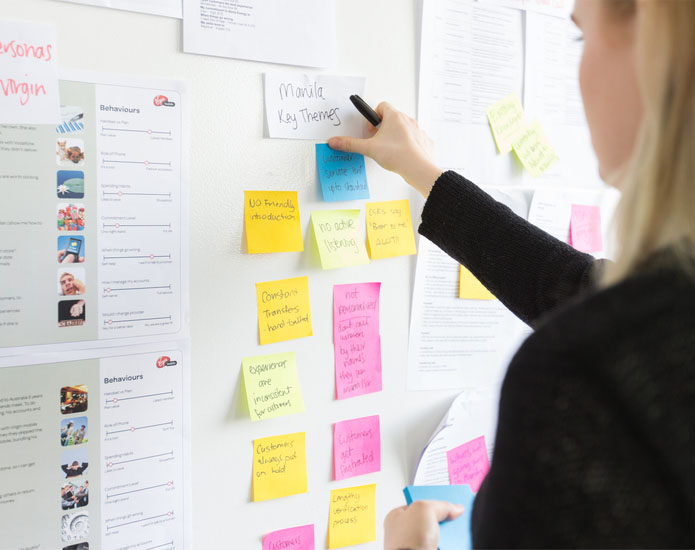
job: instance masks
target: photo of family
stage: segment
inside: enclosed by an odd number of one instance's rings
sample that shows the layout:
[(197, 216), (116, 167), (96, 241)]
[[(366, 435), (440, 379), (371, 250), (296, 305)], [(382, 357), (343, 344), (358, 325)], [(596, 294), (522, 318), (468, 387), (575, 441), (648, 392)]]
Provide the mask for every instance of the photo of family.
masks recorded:
[(88, 462), (88, 447), (76, 447), (78, 448), (64, 449), (61, 455), (61, 466), (62, 474), (64, 479), (74, 478), (82, 475), (87, 471), (89, 463)]
[(79, 203), (75, 204), (71, 203), (59, 203), (57, 213), (57, 227), (59, 231), (80, 231), (84, 230), (85, 220), (85, 210), (84, 205)]
[(80, 263), (85, 261), (85, 244), (84, 237), (80, 236), (59, 236), (57, 243), (57, 257), (58, 263), (64, 264), (71, 263)]
[(81, 300), (63, 300), (58, 303), (58, 326), (63, 327), (80, 326), (84, 325), (86, 320), (85, 301), (80, 299)]
[(81, 295), (85, 295), (85, 285), (84, 281), (85, 277), (85, 268), (75, 267), (70, 269), (62, 268), (58, 269), (58, 295), (62, 296)]
[(84, 481), (80, 483), (66, 482), (61, 488), (61, 506), (63, 510), (78, 508), (86, 506), (89, 500), (89, 481)]
[(62, 419), (60, 426), (60, 441), (62, 446), (80, 445), (88, 442), (88, 420), (86, 416), (81, 416), (81, 417)]
[(68, 414), (84, 412), (88, 409), (88, 390), (86, 385), (64, 386), (60, 391), (60, 408), (62, 414)]
[(56, 161), (59, 166), (84, 166), (84, 143), (82, 139), (61, 138), (56, 139)]
[(80, 171), (64, 170), (59, 170), (57, 173), (57, 198), (78, 199), (84, 197), (84, 172)]

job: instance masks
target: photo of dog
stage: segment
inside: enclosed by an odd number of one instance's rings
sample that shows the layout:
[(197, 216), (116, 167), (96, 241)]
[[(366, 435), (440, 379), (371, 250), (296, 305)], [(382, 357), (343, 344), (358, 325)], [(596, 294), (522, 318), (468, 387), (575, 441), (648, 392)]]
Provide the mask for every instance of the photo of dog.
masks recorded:
[(56, 141), (56, 161), (59, 166), (80, 166), (84, 165), (85, 154), (84, 153), (84, 143), (82, 139), (59, 138)]

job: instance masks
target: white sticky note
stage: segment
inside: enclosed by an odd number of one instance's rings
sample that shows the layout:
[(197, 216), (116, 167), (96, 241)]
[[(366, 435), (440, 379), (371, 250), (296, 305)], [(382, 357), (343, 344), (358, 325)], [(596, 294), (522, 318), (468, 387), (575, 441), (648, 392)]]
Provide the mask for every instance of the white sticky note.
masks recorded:
[(0, 20), (0, 123), (19, 124), (56, 124), (59, 120), (59, 101), (56, 59), (56, 32), (54, 26), (20, 21)]
[(265, 76), (265, 102), (268, 131), (271, 138), (326, 140), (331, 137), (345, 135), (353, 137), (362, 137), (366, 121), (349, 100), (351, 94), (363, 94), (365, 83), (365, 77), (279, 72), (267, 72)]

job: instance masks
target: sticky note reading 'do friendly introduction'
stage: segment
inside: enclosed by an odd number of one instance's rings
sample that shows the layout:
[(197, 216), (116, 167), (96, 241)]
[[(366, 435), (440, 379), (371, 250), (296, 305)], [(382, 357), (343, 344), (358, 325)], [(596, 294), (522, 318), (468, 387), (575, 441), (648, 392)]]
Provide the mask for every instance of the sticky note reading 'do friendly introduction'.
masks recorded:
[(307, 476), (305, 432), (270, 437), (254, 440), (252, 492), (254, 502), (262, 501), (307, 492), (308, 488)]
[(408, 199), (401, 200), (378, 202), (366, 204), (367, 246), (370, 259), (379, 259), (397, 256), (415, 254), (416, 250)]
[(460, 264), (459, 283), (459, 298), (473, 300), (493, 300), (497, 298), (467, 269)]
[(308, 276), (260, 283), (256, 283), (259, 336), (259, 341), (261, 345), (294, 339), (312, 335), (312, 326), (309, 297)]
[(314, 211), (310, 216), (321, 263), (323, 269), (333, 269), (347, 266), (360, 265), (370, 263), (358, 226), (359, 210), (336, 210)]
[(284, 529), (267, 534), (263, 538), (263, 545), (262, 550), (315, 550), (314, 533), (314, 524)]
[(500, 153), (509, 153), (512, 149), (512, 145), (518, 135), (525, 128), (525, 115), (521, 101), (516, 92), (498, 101), (486, 109), (488, 120), (497, 146)]
[(297, 191), (244, 191), (245, 207), (245, 227), (248, 253), (266, 253), (303, 251), (303, 243), (300, 222), (300, 216), (297, 195)]
[(513, 143), (513, 149), (521, 163), (533, 177), (538, 177), (554, 163), (558, 158), (550, 144), (542, 128), (539, 123), (536, 121), (526, 127)]
[(328, 548), (333, 549), (360, 544), (376, 540), (376, 509), (375, 504), (376, 484), (332, 490), (329, 511)]
[(305, 411), (296, 366), (295, 352), (287, 352), (276, 354), (242, 358), (242, 372), (250, 415), (253, 421), (272, 418)]

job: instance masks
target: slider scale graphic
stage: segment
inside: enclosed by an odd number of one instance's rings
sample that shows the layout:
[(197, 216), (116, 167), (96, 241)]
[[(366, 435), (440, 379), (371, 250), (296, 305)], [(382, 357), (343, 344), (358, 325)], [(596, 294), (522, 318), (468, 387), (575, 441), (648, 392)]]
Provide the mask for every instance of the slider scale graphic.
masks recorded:
[(146, 160), (122, 160), (110, 159), (102, 158), (102, 164), (108, 164), (106, 163), (117, 164), (140, 164), (146, 166), (166, 166), (171, 167), (172, 164), (171, 161), (165, 162), (157, 162)]
[(120, 403), (120, 402), (146, 398), (152, 397), (156, 397), (164, 395), (169, 395), (173, 397), (173, 390), (164, 392), (137, 396), (121, 398), (116, 397), (109, 399), (104, 400), (107, 406), (110, 403)]
[(173, 517), (174, 514), (172, 510), (165, 513), (136, 520), (134, 520), (115, 525), (107, 525), (106, 530), (114, 529), (125, 526), (140, 523), (147, 521), (161, 518), (166, 517)]
[(119, 465), (147, 460), (168, 456), (171, 456), (173, 459), (174, 454), (173, 450), (167, 452), (146, 456), (118, 461), (111, 461), (106, 464), (107, 468), (112, 468)]
[(136, 427), (132, 426), (128, 428), (120, 430), (106, 431), (106, 436), (107, 436), (119, 433), (132, 432), (139, 430), (147, 429), (156, 427), (167, 426), (173, 426), (173, 420), (170, 421), (156, 424), (155, 424)]
[(163, 487), (171, 488), (174, 484), (172, 479), (172, 481), (168, 481), (164, 483), (138, 489), (134, 489), (129, 491), (125, 491), (117, 493), (107, 494), (106, 497), (108, 501), (108, 499), (135, 493), (139, 493), (139, 492), (151, 490)]
[(102, 132), (107, 131), (119, 132), (140, 133), (151, 135), (166, 135), (171, 136), (173, 132), (169, 131), (158, 131), (150, 129), (134, 129), (118, 128), (114, 128), (106, 127), (102, 126), (101, 130)]
[(171, 229), (171, 223), (165, 224), (123, 224), (119, 223), (109, 224), (103, 223), (101, 228), (105, 228), (112, 227), (118, 229), (122, 227), (124, 228), (127, 227), (135, 228), (138, 227), (165, 227)]
[(172, 196), (171, 192), (165, 193), (148, 193), (126, 192), (121, 191), (115, 192), (109, 192), (103, 191), (101, 196), (116, 196), (120, 197), (127, 196), (165, 196), (169, 198)]
[(122, 256), (103, 256), (103, 260), (126, 259), (148, 259), (152, 260), (156, 258), (165, 258), (170, 259), (172, 258), (171, 254), (162, 254), (160, 255), (150, 254), (148, 255), (144, 255)]
[(155, 290), (166, 289), (171, 290), (172, 286), (171, 284), (167, 285), (159, 286), (135, 287), (126, 287), (118, 288), (108, 287), (104, 288), (104, 294), (108, 294), (112, 292), (116, 292), (138, 290)]
[(132, 318), (116, 320), (112, 319), (107, 320), (103, 321), (103, 325), (110, 325), (118, 323), (126, 323), (150, 321), (161, 320), (171, 320), (173, 316), (169, 315), (169, 316), (156, 317), (144, 318)]

